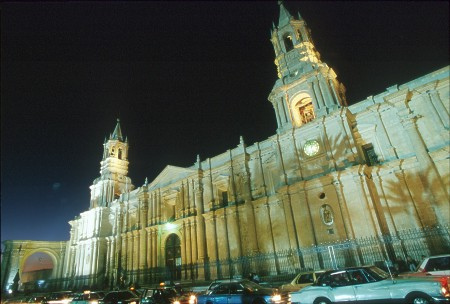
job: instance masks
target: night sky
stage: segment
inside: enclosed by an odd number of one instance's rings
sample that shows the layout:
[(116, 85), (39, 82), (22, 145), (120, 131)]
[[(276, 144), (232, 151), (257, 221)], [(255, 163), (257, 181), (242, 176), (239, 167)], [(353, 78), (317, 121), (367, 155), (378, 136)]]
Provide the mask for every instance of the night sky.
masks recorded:
[[(129, 174), (135, 186), (142, 186), (146, 177), (151, 181), (168, 165), (187, 167), (193, 165), (198, 153), (202, 160), (238, 146), (240, 135), (248, 145), (264, 140), (276, 132), (275, 114), (267, 98), (277, 78), (270, 32), (273, 22), (278, 23), (279, 8), (276, 2), (68, 2), (3, 3), (1, 9), (1, 239), (42, 240), (68, 240), (70, 227), (68, 221), (89, 208), (90, 186), (99, 173), (104, 140), (114, 129), (118, 117), (121, 121), (122, 131), (130, 143)], [(337, 72), (338, 78), (347, 88), (347, 98), (351, 104), (380, 93), (392, 85), (404, 83), (448, 65), (449, 2), (295, 2), (285, 1), (285, 5), (294, 16), (298, 10), (311, 29), (314, 42), (324, 61)]]

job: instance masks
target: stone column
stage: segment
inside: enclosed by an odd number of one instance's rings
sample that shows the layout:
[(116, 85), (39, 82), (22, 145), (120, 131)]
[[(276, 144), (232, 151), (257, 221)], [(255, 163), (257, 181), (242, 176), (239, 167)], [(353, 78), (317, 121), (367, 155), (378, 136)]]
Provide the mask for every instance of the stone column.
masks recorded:
[(326, 95), (326, 99), (324, 100), (325, 106), (331, 110), (333, 110), (335, 107), (336, 109), (336, 103), (333, 98), (333, 97), (330, 92), (330, 90), (327, 83), (324, 79), (323, 76), (317, 76), (319, 77), (318, 84), (319, 89), (321, 93), (324, 97), (324, 99)]
[(347, 203), (344, 193), (343, 186), (344, 188), (344, 182), (342, 181), (343, 177), (340, 173), (336, 174), (335, 173), (333, 184), (338, 199), (338, 203), (342, 217), (343, 224), (345, 231), (347, 240), (348, 239), (353, 239), (356, 237), (355, 236), (351, 222), (351, 218), (349, 214)]
[(282, 122), (281, 122), (279, 110), (278, 104), (275, 100), (275, 102), (272, 102), (274, 110), (275, 110), (277, 125), (280, 127), (282, 127)]
[(247, 254), (253, 254), (259, 251), (259, 249), (257, 243), (258, 236), (257, 233), (255, 217), (254, 209), (253, 204), (251, 201), (246, 201), (244, 205), (245, 215), (247, 218), (248, 229), (247, 230), (247, 243), (248, 241), (247, 247), (249, 251)]
[(293, 217), (291, 202), (291, 195), (290, 193), (286, 193), (283, 195), (279, 197), (283, 200), (281, 202), (283, 205), (284, 216), (286, 224), (286, 230), (289, 241), (289, 248), (294, 249), (298, 249), (299, 247), (296, 231), (296, 224)]
[[(449, 213), (450, 213), (448, 201), (448, 196), (446, 188), (443, 184), (441, 179), (420, 135), (416, 127), (415, 122), (416, 118), (411, 115), (406, 116), (404, 115), (401, 121), (410, 140), (412, 148), (416, 155), (420, 167), (419, 176), (423, 184), (424, 194), (428, 203), (431, 205), (438, 220), (439, 224), (444, 225), (448, 224)], [(435, 193), (438, 195), (443, 194), (440, 198), (435, 197)], [(433, 194), (433, 188), (437, 189)]]
[(361, 203), (365, 206), (367, 211), (370, 215), (370, 222), (367, 223), (367, 230), (370, 235), (381, 235), (382, 233), (381, 228), (379, 224), (378, 217), (374, 206), (370, 199), (371, 197), (369, 192), (366, 187), (365, 176), (363, 172), (358, 172), (359, 174), (354, 176), (353, 179), (356, 186)]
[[(139, 261), (140, 241), (140, 237), (139, 232), (140, 231), (136, 230), (132, 232), (133, 238), (133, 260), (132, 264), (133, 266), (133, 270), (135, 273), (136, 275), (136, 270), (138, 270)], [(136, 277), (133, 278), (136, 279)]]
[(144, 230), (146, 230), (147, 241), (146, 252), (146, 257), (145, 255), (146, 261), (146, 269), (147, 271), (152, 268), (152, 251), (153, 247), (152, 240), (152, 229), (148, 227)]
[(421, 228), (432, 225), (436, 222), (436, 217), (433, 210), (430, 205), (425, 202), (419, 202), (422, 205), (420, 205), (415, 201), (413, 196), (408, 185), (404, 170), (402, 170), (394, 173), (399, 183), (398, 189), (400, 189), (399, 194), (406, 199), (406, 203), (410, 202), (413, 206), (415, 210), (413, 211), (415, 221), (417, 226)]
[[(428, 98), (429, 98), (432, 104), (436, 110), (439, 118), (441, 118), (437, 122), (444, 127), (447, 131), (448, 132), (449, 127), (449, 114), (446, 109), (441, 100), (437, 91), (435, 90), (431, 90), (433, 91), (427, 91)], [(446, 132), (447, 136), (448, 136), (448, 133), (447, 134)]]
[[(317, 97), (315, 92), (314, 90), (313, 83), (311, 82), (307, 82), (308, 87), (314, 109), (317, 111), (321, 108), (321, 106), (318, 101), (318, 97)], [(317, 117), (317, 114), (316, 115)]]
[(240, 244), (240, 239), (238, 231), (237, 217), (237, 210), (234, 206), (233, 208), (225, 208), (224, 212), (225, 210), (226, 215), (224, 218), (225, 222), (226, 220), (227, 232), (227, 238), (229, 243), (230, 257), (240, 257), (241, 255)]
[[(215, 217), (214, 212), (210, 212), (209, 214), (205, 215), (205, 221), (207, 241), (206, 243), (207, 245), (207, 253), (209, 258), (209, 262), (214, 263), (216, 263), (217, 259), (217, 239), (216, 228)], [(211, 279), (216, 279), (217, 277), (217, 271), (214, 267), (210, 267), (210, 273)]]
[(158, 245), (159, 233), (158, 229), (160, 228), (157, 228), (152, 231), (152, 244), (153, 242), (152, 249), (153, 253), (152, 254), (152, 267), (155, 268), (159, 266), (158, 263)]
[(197, 224), (196, 220), (198, 219), (196, 219), (191, 222), (191, 235), (192, 253), (192, 263), (197, 263), (198, 259), (198, 251), (197, 232)]
[[(191, 225), (190, 221), (186, 221), (186, 227), (185, 225), (186, 231), (186, 263), (187, 261), (186, 266), (190, 265), (193, 263), (192, 256), (192, 244), (191, 229)], [(189, 267), (187, 273), (187, 278), (191, 278), (191, 274), (190, 271), (191, 271), (190, 267)]]
[(196, 219), (197, 245), (197, 249), (199, 268), (199, 274), (198, 272), (199, 279), (206, 279), (204, 270), (203, 266), (205, 265), (204, 263), (207, 258), (206, 251), (205, 221), (203, 217), (204, 209), (203, 192), (203, 188), (199, 176), (199, 179), (196, 185), (195, 193), (196, 213), (197, 211)]
[[(326, 107), (324, 99), (321, 93), (320, 86), (319, 88), (319, 83), (318, 79), (314, 79), (313, 82), (313, 89), (314, 93), (318, 100), (318, 102), (322, 111), (323, 110), (325, 110)], [(323, 113), (325, 113), (327, 112), (323, 111)]]
[(146, 231), (145, 229), (141, 229), (140, 231), (139, 229), (139, 237), (140, 241), (139, 248), (139, 264), (138, 268), (141, 270), (143, 270), (147, 268), (147, 246), (146, 242), (147, 238), (146, 235)]
[(181, 248), (182, 263), (185, 267), (184, 272), (184, 277), (186, 280), (188, 276), (187, 271), (187, 266), (189, 262), (187, 252), (188, 240), (187, 233), (187, 229), (188, 229), (186, 221), (183, 221), (182, 225), (182, 229)]

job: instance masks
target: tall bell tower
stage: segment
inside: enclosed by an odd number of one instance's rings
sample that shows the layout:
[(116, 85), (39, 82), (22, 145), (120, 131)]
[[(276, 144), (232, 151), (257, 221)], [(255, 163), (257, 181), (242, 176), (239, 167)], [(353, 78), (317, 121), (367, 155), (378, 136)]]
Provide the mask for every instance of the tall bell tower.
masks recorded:
[(282, 1), (278, 1), (280, 11), (278, 25), (272, 27), (271, 39), (275, 52), (275, 61), (279, 78), (276, 82), (268, 98), (274, 108), (278, 127), (277, 132), (279, 133), (291, 128), (299, 127), (315, 119), (328, 114), (346, 104), (345, 93), (345, 88), (337, 79), (335, 72), (325, 63), (321, 61), (320, 56), (313, 43), (309, 29), (299, 13), (297, 19), (293, 17), (285, 7)]
[(127, 138), (124, 140), (123, 138), (119, 119), (117, 119), (117, 123), (113, 132), (103, 144), (104, 148), (100, 171), (100, 177), (94, 180), (93, 185), (90, 186), (91, 192), (90, 208), (101, 207), (108, 207), (111, 202), (120, 196), (120, 194), (128, 192), (134, 189), (131, 180), (127, 175), (128, 171), (128, 149), (129, 147)]

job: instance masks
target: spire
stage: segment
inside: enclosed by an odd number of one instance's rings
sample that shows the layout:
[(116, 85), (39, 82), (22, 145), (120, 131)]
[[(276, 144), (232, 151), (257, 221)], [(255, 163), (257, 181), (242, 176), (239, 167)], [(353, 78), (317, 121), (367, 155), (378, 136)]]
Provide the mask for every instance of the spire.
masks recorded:
[(278, 3), (280, 7), (280, 13), (279, 17), (278, 28), (280, 28), (288, 24), (289, 24), (289, 22), (292, 17), (286, 8), (285, 7), (284, 8), (283, 1), (279, 0)]
[(123, 139), (120, 125), (120, 121), (121, 120), (117, 119), (117, 123), (112, 135), (111, 134), (110, 139), (117, 139), (121, 141), (123, 141)]

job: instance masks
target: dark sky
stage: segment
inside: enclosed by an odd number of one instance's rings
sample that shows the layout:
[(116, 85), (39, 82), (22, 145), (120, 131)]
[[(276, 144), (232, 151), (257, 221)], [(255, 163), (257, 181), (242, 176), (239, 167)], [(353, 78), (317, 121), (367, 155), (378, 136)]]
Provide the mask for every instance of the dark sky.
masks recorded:
[[(99, 174), (104, 138), (112, 132), (117, 118), (121, 120), (122, 130), (130, 142), (129, 175), (136, 186), (141, 186), (147, 176), (151, 182), (167, 165), (186, 167), (195, 163), (197, 153), (203, 159), (222, 153), (238, 144), (241, 134), (249, 145), (273, 135), (276, 130), (275, 114), (267, 98), (277, 77), (272, 46), (269, 39), (273, 21), (278, 22), (279, 9), (276, 1), (258, 2), (33, 2), (1, 3), (1, 239), (68, 240), (70, 227), (68, 221), (89, 208), (89, 187)], [(286, 2), (285, 6), (296, 16), (298, 10), (311, 29), (313, 38), (323, 60), (334, 69), (346, 87), (348, 102), (353, 103), (382, 92), (391, 85), (404, 83), (448, 65), (449, 41), (448, 1), (436, 2)]]

